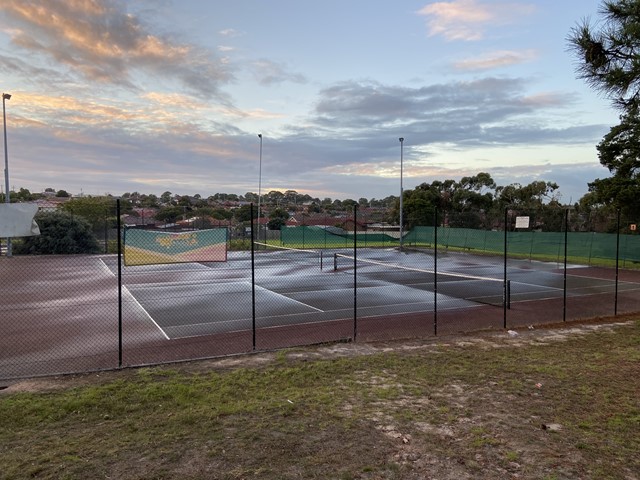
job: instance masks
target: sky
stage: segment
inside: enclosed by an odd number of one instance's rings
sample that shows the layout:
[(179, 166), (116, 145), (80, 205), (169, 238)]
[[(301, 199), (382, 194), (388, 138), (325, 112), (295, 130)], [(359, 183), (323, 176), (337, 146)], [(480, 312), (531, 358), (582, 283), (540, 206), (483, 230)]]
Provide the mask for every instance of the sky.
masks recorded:
[(489, 172), (498, 185), (525, 184), (539, 180), (558, 183), (561, 203), (575, 202), (588, 191), (588, 182), (610, 175), (598, 162), (596, 146), (619, 118), (610, 101), (588, 87), (576, 74), (576, 59), (566, 42), (571, 30), (584, 20), (598, 21), (601, 0), (450, 0), (440, 1), (324, 0), (320, 3), (300, 0), (101, 0), (1, 0), (0, 5), (0, 90), (13, 95), (5, 104), (10, 188), (42, 192), (46, 187), (86, 195), (171, 192), (182, 195), (259, 192), (294, 190), (322, 199), (384, 198), (417, 185)]

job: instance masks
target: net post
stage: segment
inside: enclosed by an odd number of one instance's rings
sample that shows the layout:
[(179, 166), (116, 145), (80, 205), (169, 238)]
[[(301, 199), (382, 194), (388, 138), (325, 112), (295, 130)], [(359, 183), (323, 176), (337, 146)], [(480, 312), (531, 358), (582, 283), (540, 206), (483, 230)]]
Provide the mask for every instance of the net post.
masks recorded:
[(337, 271), (338, 267), (337, 262), (338, 254), (336, 253), (334, 253), (334, 271)]
[(323, 252), (324, 251), (320, 250), (320, 269), (322, 272), (323, 268)]

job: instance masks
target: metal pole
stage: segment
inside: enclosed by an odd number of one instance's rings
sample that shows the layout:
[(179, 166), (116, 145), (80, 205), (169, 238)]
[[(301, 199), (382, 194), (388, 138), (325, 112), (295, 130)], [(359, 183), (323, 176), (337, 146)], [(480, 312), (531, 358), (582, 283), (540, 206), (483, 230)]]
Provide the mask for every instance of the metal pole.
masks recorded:
[(564, 230), (564, 257), (563, 280), (563, 322), (566, 321), (567, 299), (567, 263), (568, 241), (568, 223), (569, 209), (565, 209)]
[(259, 234), (260, 230), (260, 226), (261, 204), (261, 181), (262, 159), (262, 145), (263, 139), (262, 134), (257, 134), (260, 140), (259, 157), (259, 181), (258, 204), (258, 213), (257, 211), (258, 219), (258, 239), (260, 238)]
[(251, 203), (250, 208), (250, 212), (251, 226), (250, 230), (251, 240), (251, 271), (252, 299), (252, 348), (254, 352), (256, 349), (256, 295), (255, 272), (255, 260), (254, 237), (253, 207), (253, 203)]
[[(11, 94), (4, 93), (2, 94), (3, 110), (4, 143), (5, 165), (4, 175), (5, 179), (5, 203), (8, 204), (10, 203), (9, 176), (8, 159), (7, 137), (6, 120), (6, 114), (5, 101), (11, 99)], [(6, 256), (11, 258), (12, 254), (12, 250), (11, 237), (7, 237), (7, 249)]]
[(438, 268), (438, 223), (439, 223), (438, 216), (438, 210), (436, 206), (435, 210), (434, 229), (434, 335), (437, 335), (438, 312), (437, 307), (437, 298), (438, 286), (437, 282)]
[(504, 220), (504, 254), (503, 263), (504, 261), (503, 270), (503, 328), (507, 329), (507, 286), (508, 278), (507, 280), (508, 244), (508, 207), (505, 207)]
[(400, 201), (399, 205), (400, 213), (399, 218), (400, 228), (399, 233), (400, 231), (399, 248), (402, 252), (403, 242), (403, 147), (404, 137), (399, 138), (401, 148), (400, 151), (401, 155), (400, 156)]
[(617, 214), (617, 221), (616, 244), (616, 256), (615, 279), (615, 286), (614, 309), (614, 316), (617, 316), (618, 306), (618, 297), (619, 275), (619, 268), (620, 234), (621, 211), (622, 210), (618, 209)]
[(354, 316), (353, 335), (353, 339), (355, 343), (357, 340), (357, 236), (355, 230), (355, 225), (357, 221), (357, 205), (354, 205), (354, 232), (353, 255), (353, 279), (354, 283), (353, 288), (353, 300)]
[(123, 291), (122, 272), (122, 236), (121, 213), (121, 203), (119, 198), (116, 201), (117, 231), (117, 253), (118, 263), (117, 261), (118, 269), (118, 343), (118, 368), (122, 367), (123, 360), (123, 302), (122, 295)]

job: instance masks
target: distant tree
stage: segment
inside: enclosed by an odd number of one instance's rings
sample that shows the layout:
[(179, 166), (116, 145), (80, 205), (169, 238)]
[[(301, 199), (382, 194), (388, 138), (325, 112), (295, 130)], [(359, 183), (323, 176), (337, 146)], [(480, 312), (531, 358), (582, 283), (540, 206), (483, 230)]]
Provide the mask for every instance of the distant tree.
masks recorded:
[(181, 206), (171, 206), (167, 207), (164, 207), (157, 211), (155, 217), (156, 220), (162, 222), (174, 223), (185, 215), (185, 208)]
[(386, 197), (380, 201), (382, 205), (383, 206), (387, 208), (391, 208), (398, 202), (399, 198), (400, 197), (392, 196), (394, 195)]
[(318, 203), (314, 201), (310, 206), (309, 204), (308, 211), (310, 213), (320, 213), (322, 212), (322, 208), (321, 207)]
[(88, 222), (80, 217), (74, 216), (67, 212), (59, 211), (55, 212), (40, 212), (34, 217), (39, 227), (41, 234), (37, 236), (26, 237), (22, 243), (15, 245), (14, 252), (20, 254), (42, 255), (47, 254), (83, 254), (98, 253), (100, 248)]
[[(244, 205), (234, 210), (234, 215), (235, 219), (239, 222), (249, 222), (251, 219), (251, 205)], [(257, 219), (257, 208), (255, 205), (253, 208), (253, 217)]]
[(282, 192), (273, 190), (275, 191), (270, 191), (265, 197), (265, 202), (270, 204), (272, 205), (279, 206), (284, 203), (285, 196)]
[(358, 204), (359, 203), (352, 199), (346, 199), (342, 201), (342, 205), (343, 209), (350, 211), (352, 211), (354, 207), (358, 205)]
[(504, 216), (505, 209), (515, 210), (518, 215), (530, 217), (531, 227), (546, 231), (561, 231), (564, 211), (558, 201), (558, 184), (551, 182), (536, 181), (524, 186), (516, 183), (501, 187), (496, 187), (496, 201), (493, 208), (493, 217), (496, 221)]
[(15, 195), (18, 201), (29, 201), (33, 200), (33, 196), (29, 190), (25, 188), (20, 188), (16, 195)]
[(589, 184), (589, 191), (595, 193), (598, 202), (612, 205), (623, 210), (625, 214), (636, 213), (640, 210), (640, 115), (630, 113), (621, 117), (621, 123), (614, 127), (610, 131), (597, 146), (600, 163), (610, 170), (612, 177), (601, 179), (597, 179)]
[(55, 190), (53, 188), (49, 187), (47, 188), (45, 188), (44, 191), (46, 193), (55, 193)]
[(171, 202), (172, 198), (172, 194), (170, 191), (166, 191), (160, 195), (160, 201), (164, 204), (168, 204)]
[(267, 228), (270, 230), (281, 230), (286, 224), (286, 220), (285, 220), (281, 218), (274, 218), (269, 220), (267, 224)]
[(229, 220), (234, 217), (233, 216), (233, 212), (230, 210), (222, 208), (217, 208), (212, 211), (211, 216), (216, 219), (219, 220)]
[(297, 191), (293, 190), (288, 190), (284, 192), (284, 196), (289, 205), (297, 205), (298, 203), (298, 197), (299, 195)]
[(157, 196), (153, 194), (148, 194), (150, 195), (142, 195), (140, 204), (142, 207), (149, 208), (155, 208), (159, 206), (159, 200)]
[(276, 208), (271, 211), (269, 215), (270, 220), (267, 225), (269, 230), (279, 230), (285, 225), (289, 217), (289, 215), (286, 210), (280, 208)]
[(617, 216), (616, 207), (612, 204), (607, 204), (600, 201), (596, 192), (587, 192), (575, 205), (575, 210), (570, 214), (571, 231), (604, 232), (615, 232), (617, 227)]
[[(403, 224), (410, 229), (416, 226), (430, 226), (434, 225), (435, 216), (434, 212), (440, 200), (441, 193), (439, 184), (422, 183), (412, 190), (405, 190), (403, 193)], [(394, 223), (399, 223), (399, 199), (398, 197), (391, 211), (391, 221)]]
[(97, 233), (104, 230), (105, 224), (113, 224), (116, 217), (115, 202), (107, 197), (83, 197), (81, 198), (74, 198), (61, 205), (60, 209), (65, 212), (69, 213), (75, 217), (81, 217), (90, 224), (93, 231)]
[(58, 190), (55, 196), (58, 197), (70, 197), (69, 193), (67, 191), (63, 190)]
[(187, 207), (191, 207), (192, 204), (191, 203), (190, 197), (186, 195), (183, 195), (178, 198), (177, 204), (178, 206)]

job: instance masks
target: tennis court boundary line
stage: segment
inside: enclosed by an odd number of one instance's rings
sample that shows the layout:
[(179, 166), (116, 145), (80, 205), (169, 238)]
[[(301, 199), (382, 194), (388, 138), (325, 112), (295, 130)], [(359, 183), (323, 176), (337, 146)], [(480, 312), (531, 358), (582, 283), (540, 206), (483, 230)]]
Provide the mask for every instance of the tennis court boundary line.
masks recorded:
[(126, 292), (144, 313), (153, 323), (155, 325), (165, 338), (166, 340), (170, 340), (170, 337), (166, 333), (146, 310), (124, 284), (122, 287), (124, 292)]
[(276, 295), (289, 301), (292, 301), (298, 304), (314, 310), (318, 312), (325, 313), (325, 311), (323, 310), (308, 304), (287, 296), (285, 295), (258, 285), (256, 285), (256, 289), (257, 288), (268, 293)]

